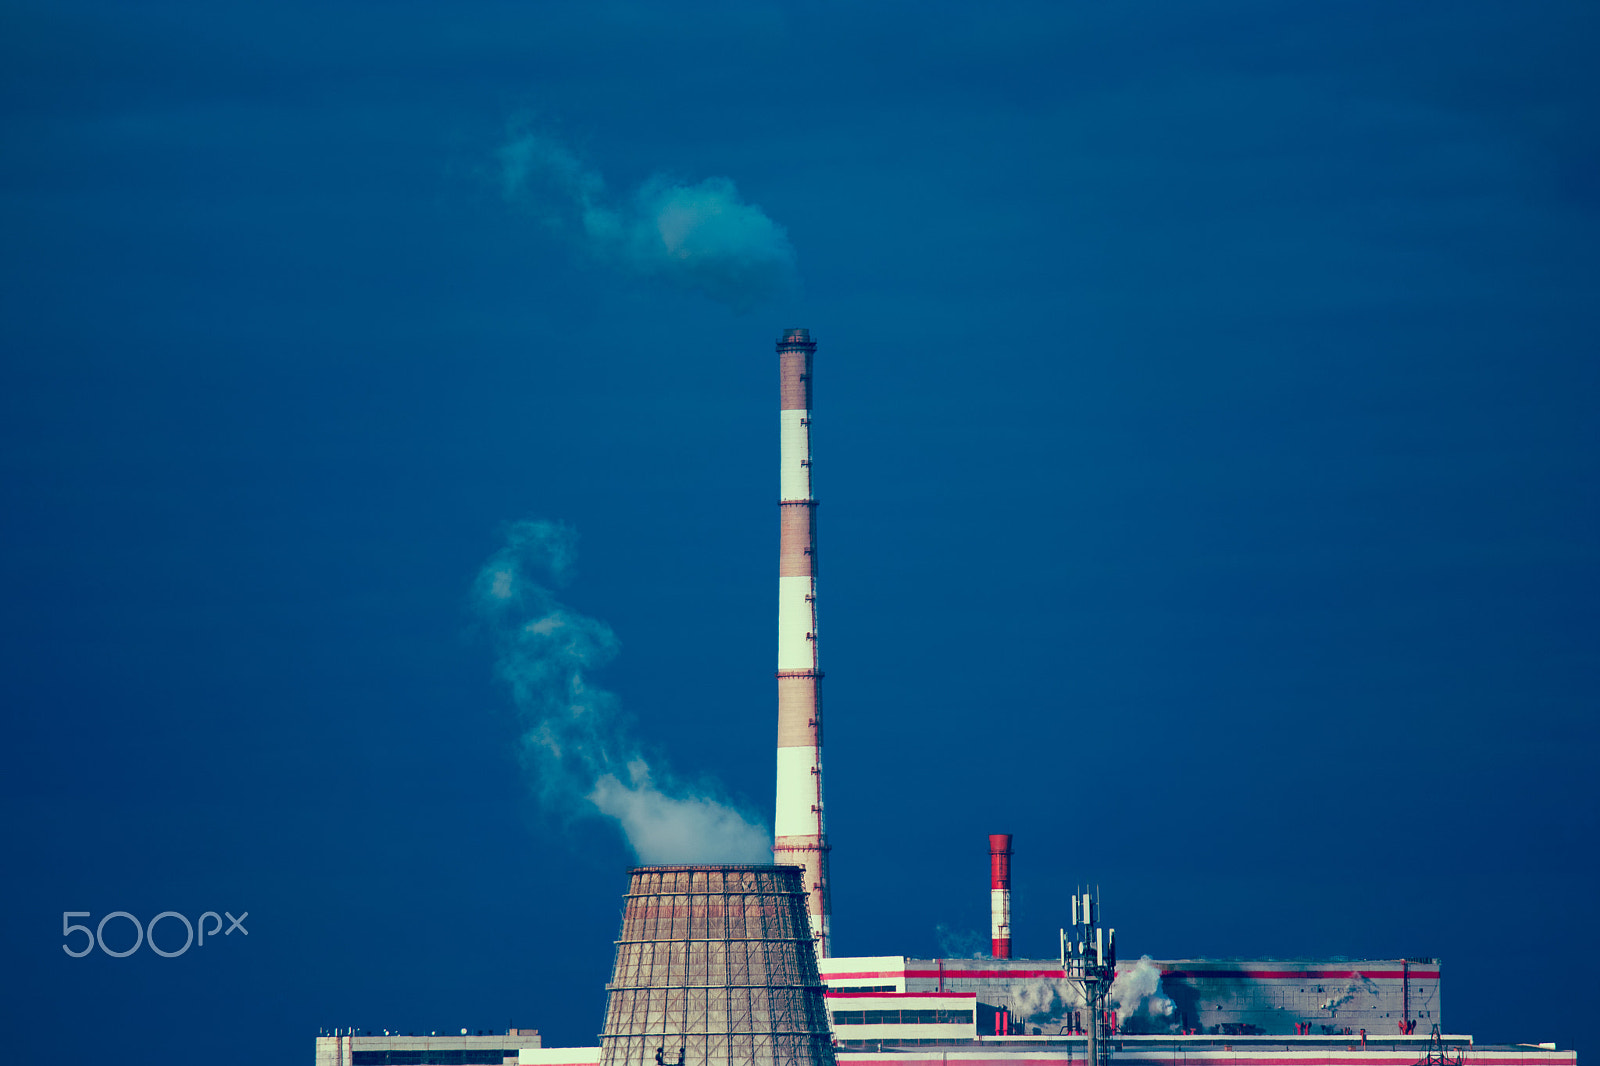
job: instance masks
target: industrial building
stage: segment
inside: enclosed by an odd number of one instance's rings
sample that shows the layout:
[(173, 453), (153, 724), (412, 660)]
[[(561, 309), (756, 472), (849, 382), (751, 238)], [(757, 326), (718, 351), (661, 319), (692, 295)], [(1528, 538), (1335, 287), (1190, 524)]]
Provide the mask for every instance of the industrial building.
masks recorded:
[[(1155, 1011), (1128, 1004), (1106, 1027), (1112, 1033), (1184, 1032), (1200, 1035), (1257, 1035), (1330, 1036), (1394, 1034), (1428, 1035), (1439, 1019), (1439, 964), (1433, 960), (1339, 960), (1146, 960), (1118, 965), (1117, 974), (1125, 976), (1141, 965), (1151, 968), (1151, 983), (1163, 1000)], [(1082, 994), (1058, 960), (978, 959), (921, 959), (893, 956), (825, 959), (820, 965), (833, 1005), (842, 995), (867, 1010), (894, 1008), (902, 997), (953, 994), (975, 997), (969, 1038), (982, 1035), (1049, 1036), (1083, 1031)], [(836, 1038), (844, 1044), (878, 1040), (880, 1032), (841, 1028), (835, 1005)]]
[(318, 1036), (316, 1042), (316, 1066), (422, 1066), (427, 1063), (442, 1066), (501, 1066), (522, 1061), (520, 1056), (541, 1046), (538, 1030), (512, 1028), (505, 1033), (491, 1034), (479, 1033), (404, 1035), (339, 1028), (330, 1033)]
[(1545, 1044), (1486, 1047), (1443, 1028), (1439, 959), (1117, 960), (1114, 930), (1102, 926), (1098, 896), (1074, 892), (1057, 959), (1012, 959), (1012, 837), (998, 833), (989, 838), (991, 929), (990, 958), (838, 957), (833, 952), (822, 760), (823, 727), (817, 598), (817, 511), (811, 450), (815, 343), (806, 329), (789, 329), (777, 341), (780, 383), (778, 710), (773, 866), (645, 866), (632, 870), (598, 1046), (543, 1049), (534, 1030), (511, 1030), (506, 1036), (405, 1037), (337, 1032), (317, 1039), (317, 1066), (386, 1066), (391, 1063), (517, 1063), (529, 1066), (917, 1066), (1473, 1066), (1576, 1066), (1576, 1053)]

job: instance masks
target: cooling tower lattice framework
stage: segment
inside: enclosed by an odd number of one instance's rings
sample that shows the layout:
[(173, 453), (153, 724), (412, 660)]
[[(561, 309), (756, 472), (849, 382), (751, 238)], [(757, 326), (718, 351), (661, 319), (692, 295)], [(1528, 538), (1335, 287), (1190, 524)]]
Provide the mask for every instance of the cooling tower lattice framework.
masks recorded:
[(810, 932), (801, 869), (790, 865), (645, 866), (633, 869), (608, 994), (606, 1021), (601, 1037), (601, 1066), (655, 1066), (658, 1060), (673, 1066), (682, 1059), (684, 1066), (834, 1066), (835, 1061), (814, 942)]

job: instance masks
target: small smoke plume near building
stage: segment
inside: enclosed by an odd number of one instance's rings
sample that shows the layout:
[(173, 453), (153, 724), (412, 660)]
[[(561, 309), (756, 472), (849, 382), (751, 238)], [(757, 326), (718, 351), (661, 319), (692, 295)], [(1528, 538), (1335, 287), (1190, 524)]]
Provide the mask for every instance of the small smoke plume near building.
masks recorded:
[(1333, 1014), (1356, 998), (1360, 994), (1365, 992), (1375, 997), (1381, 995), (1376, 985), (1368, 978), (1358, 973), (1353, 975), (1355, 979), (1343, 989), (1330, 996), (1320, 1004), (1320, 1009)]
[(1039, 1025), (1059, 1023), (1069, 1012), (1079, 1010), (1083, 1004), (1082, 988), (1075, 982), (1062, 978), (1042, 978), (1033, 981), (1014, 985), (1011, 991), (1011, 1009), (1021, 1020)]
[(603, 177), (558, 141), (532, 132), (515, 132), (498, 152), (500, 185), (507, 200), (528, 210), (550, 227), (571, 237), (596, 259), (632, 273), (659, 278), (709, 297), (740, 311), (793, 287), (796, 277), (795, 254), (785, 230), (757, 205), (745, 202), (732, 179), (716, 176), (692, 182), (657, 174), (644, 181), (630, 195), (612, 196)]
[(1116, 1012), (1118, 1028), (1133, 1032), (1167, 1032), (1173, 1028), (1176, 1003), (1162, 991), (1160, 969), (1147, 954), (1131, 966), (1120, 968), (1111, 986), (1109, 999)]
[(609, 625), (563, 605), (551, 589), (566, 582), (576, 557), (577, 532), (566, 524), (525, 520), (509, 527), (504, 544), (482, 568), (473, 586), (474, 607), (495, 639), (498, 675), (508, 685), (522, 730), (520, 756), (545, 808), (561, 816), (600, 815), (616, 820), (636, 856), (644, 863), (770, 862), (771, 837), (767, 829), (701, 784), (689, 785), (643, 755), (616, 696), (591, 682), (591, 674), (615, 657), (621, 645)]
[(944, 923), (938, 923), (935, 928), (935, 933), (937, 948), (937, 958), (983, 958), (988, 955), (989, 941), (980, 933), (974, 930), (956, 928)]

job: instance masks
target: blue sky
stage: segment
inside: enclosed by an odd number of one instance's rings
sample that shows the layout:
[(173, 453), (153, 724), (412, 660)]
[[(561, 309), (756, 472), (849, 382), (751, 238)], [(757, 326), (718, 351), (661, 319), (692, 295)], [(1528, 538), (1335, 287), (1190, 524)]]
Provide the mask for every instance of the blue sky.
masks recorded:
[[(1596, 297), (1600, 259), (1595, 9), (1582, 3), (800, 4), (6, 4), (0, 16), (0, 338), (0, 640), (8, 1039), (18, 1054), (181, 1062), (198, 1042), (262, 1064), (308, 1055), (316, 1028), (540, 1028), (553, 1045), (594, 1039), (630, 851), (614, 823), (550, 803), (518, 752), (523, 729), (474, 601), (474, 582), (519, 520), (565, 522), (578, 536), (561, 602), (616, 636), (616, 656), (595, 669), (633, 745), (687, 788), (770, 824), (774, 722), (777, 330), (806, 325), (818, 340), (815, 442), (836, 941), (842, 954), (932, 954), (939, 928), (980, 931), (986, 921), (986, 833), (1014, 832), (1017, 951), (1049, 956), (1071, 886), (1098, 881), (1126, 954), (1441, 956), (1447, 1029), (1585, 1048), (1597, 810)], [(62, 955), (59, 913), (250, 911), (249, 929), (175, 959)], [(629, 226), (685, 190), (723, 194), (720, 235), (682, 270), (637, 254)], [(589, 184), (550, 177), (506, 191), (506, 149), (528, 135), (562, 152)], [(581, 186), (616, 225), (586, 227)]]

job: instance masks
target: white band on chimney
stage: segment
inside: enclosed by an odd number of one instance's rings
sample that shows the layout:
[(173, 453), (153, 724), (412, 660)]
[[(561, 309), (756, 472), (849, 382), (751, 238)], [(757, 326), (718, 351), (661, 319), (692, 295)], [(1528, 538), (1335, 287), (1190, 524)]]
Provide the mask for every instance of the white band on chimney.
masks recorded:
[(774, 833), (778, 837), (802, 837), (814, 834), (817, 816), (810, 811), (810, 805), (816, 793), (815, 775), (821, 772), (821, 750), (814, 747), (778, 747), (777, 752), (777, 788), (780, 801), (776, 809)]
[(780, 412), (780, 500), (807, 500), (811, 498), (809, 422), (811, 412), (802, 410), (785, 410)]
[(812, 577), (788, 576), (779, 578), (779, 639), (778, 670), (809, 670), (816, 666), (813, 610), (815, 581)]
[(1010, 939), (1010, 890), (1005, 888), (991, 889), (991, 934), (993, 940)]

